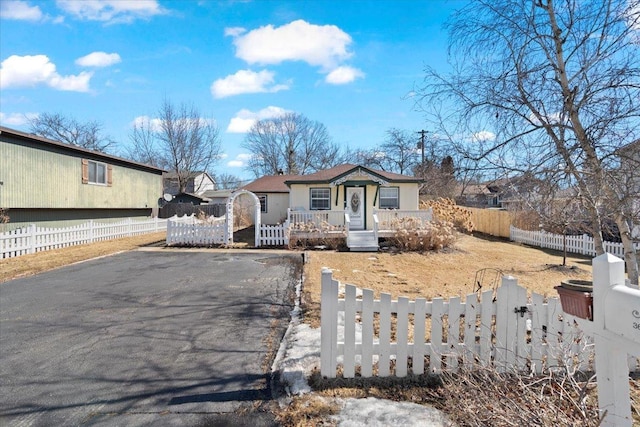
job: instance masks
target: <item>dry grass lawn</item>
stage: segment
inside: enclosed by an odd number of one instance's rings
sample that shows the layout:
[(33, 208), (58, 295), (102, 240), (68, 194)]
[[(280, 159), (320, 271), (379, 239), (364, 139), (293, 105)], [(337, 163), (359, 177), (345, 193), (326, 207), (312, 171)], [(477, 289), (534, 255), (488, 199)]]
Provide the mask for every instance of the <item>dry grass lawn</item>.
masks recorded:
[(0, 283), (16, 278), (36, 274), (66, 265), (119, 252), (131, 250), (150, 245), (164, 243), (166, 239), (166, 232), (160, 232), (106, 241), (90, 244), (80, 245), (11, 258), (0, 260)]
[[(568, 255), (566, 266), (562, 267), (562, 254), (555, 251), (546, 251), (511, 242), (461, 235), (454, 247), (439, 252), (394, 254), (390, 253), (363, 253), (320, 251), (309, 251), (309, 261), (305, 266), (305, 303), (308, 309), (306, 321), (317, 327), (319, 323), (320, 284), (322, 267), (333, 269), (333, 278), (342, 282), (373, 290), (376, 298), (382, 292), (391, 294), (394, 299), (399, 296), (432, 298), (439, 297), (465, 296), (477, 291), (476, 281), (481, 281), (484, 290), (492, 289), (500, 272), (515, 277), (520, 285), (532, 292), (550, 296), (558, 296), (554, 288), (564, 279), (591, 279), (591, 258), (572, 254)], [(478, 271), (488, 269), (483, 276)]]
[[(556, 296), (554, 288), (565, 278), (591, 279), (591, 258), (569, 255), (566, 267), (562, 267), (562, 256), (558, 252), (541, 250), (514, 243), (485, 239), (465, 235), (460, 237), (454, 248), (439, 252), (394, 254), (390, 253), (357, 253), (326, 251), (309, 251), (309, 260), (305, 267), (304, 300), (306, 321), (316, 327), (319, 323), (321, 267), (331, 267), (335, 279), (374, 290), (377, 298), (381, 292), (390, 293), (394, 299), (400, 296), (432, 298), (436, 297), (465, 296), (476, 291), (476, 279), (482, 279), (484, 291), (493, 287), (496, 274), (494, 270), (487, 272), (484, 277), (477, 276), (477, 271), (488, 268), (499, 270), (502, 274), (516, 277), (519, 283), (531, 292)], [(396, 383), (388, 385), (331, 385), (324, 391), (319, 390), (307, 398), (294, 399), (288, 409), (276, 411), (283, 425), (328, 425), (326, 417), (336, 410), (330, 397), (339, 396), (372, 396), (434, 404), (448, 412), (457, 405), (468, 404), (446, 392), (450, 388), (435, 389), (419, 384)], [(77, 246), (13, 258), (0, 260), (0, 283), (19, 277), (35, 274), (76, 262), (151, 245), (163, 245), (165, 238), (165, 232)], [(640, 385), (638, 380), (632, 380), (634, 412), (634, 422), (640, 422), (638, 404), (640, 397)], [(562, 425), (551, 418), (543, 425)], [(462, 421), (461, 425), (477, 425), (477, 419), (468, 424)], [(591, 419), (586, 425), (593, 425)], [(311, 404), (314, 400), (322, 403)]]

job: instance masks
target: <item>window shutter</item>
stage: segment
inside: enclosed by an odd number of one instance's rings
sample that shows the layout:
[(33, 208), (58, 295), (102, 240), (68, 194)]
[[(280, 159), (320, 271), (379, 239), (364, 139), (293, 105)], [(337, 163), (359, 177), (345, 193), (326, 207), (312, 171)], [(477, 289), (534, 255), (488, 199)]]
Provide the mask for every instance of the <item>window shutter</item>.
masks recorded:
[(107, 165), (107, 184), (108, 186), (112, 186), (112, 167), (111, 165)]
[(89, 174), (88, 161), (87, 159), (83, 159), (81, 160), (82, 164), (82, 183), (86, 185), (89, 181)]

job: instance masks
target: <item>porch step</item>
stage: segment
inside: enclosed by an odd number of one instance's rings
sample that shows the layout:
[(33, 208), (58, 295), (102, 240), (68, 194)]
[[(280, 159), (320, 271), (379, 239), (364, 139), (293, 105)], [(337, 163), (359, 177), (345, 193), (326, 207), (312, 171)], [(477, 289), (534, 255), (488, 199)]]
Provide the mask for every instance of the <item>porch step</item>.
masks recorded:
[(349, 247), (350, 251), (359, 252), (377, 252), (379, 249), (378, 242), (373, 231), (349, 231)]

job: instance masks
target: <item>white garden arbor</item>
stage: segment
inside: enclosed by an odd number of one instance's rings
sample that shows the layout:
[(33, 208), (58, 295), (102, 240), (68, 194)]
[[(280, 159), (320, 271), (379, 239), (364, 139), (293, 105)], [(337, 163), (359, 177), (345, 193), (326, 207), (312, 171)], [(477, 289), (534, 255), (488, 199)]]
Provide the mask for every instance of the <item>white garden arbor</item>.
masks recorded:
[(253, 201), (254, 209), (255, 239), (255, 247), (260, 247), (261, 204), (259, 198), (253, 193), (247, 190), (236, 190), (228, 198), (226, 204), (226, 214), (225, 216), (226, 222), (225, 241), (226, 245), (231, 245), (233, 241), (234, 211), (234, 202), (237, 197), (246, 194)]

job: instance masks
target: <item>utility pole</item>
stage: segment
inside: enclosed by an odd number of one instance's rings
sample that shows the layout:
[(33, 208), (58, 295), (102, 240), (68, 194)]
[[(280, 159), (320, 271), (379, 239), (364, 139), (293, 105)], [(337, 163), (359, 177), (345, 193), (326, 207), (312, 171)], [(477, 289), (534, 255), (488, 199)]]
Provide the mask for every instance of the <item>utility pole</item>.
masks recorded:
[(423, 130), (416, 132), (421, 135), (420, 141), (418, 144), (418, 148), (422, 149), (421, 150), (421, 165), (424, 165), (425, 155), (425, 136), (427, 132), (428, 131)]

